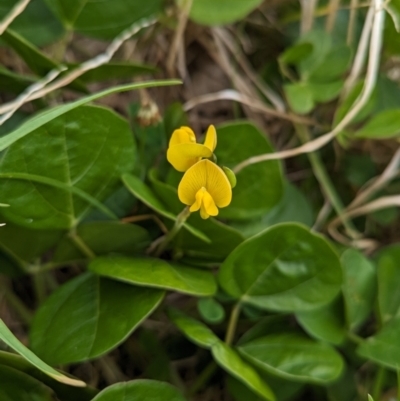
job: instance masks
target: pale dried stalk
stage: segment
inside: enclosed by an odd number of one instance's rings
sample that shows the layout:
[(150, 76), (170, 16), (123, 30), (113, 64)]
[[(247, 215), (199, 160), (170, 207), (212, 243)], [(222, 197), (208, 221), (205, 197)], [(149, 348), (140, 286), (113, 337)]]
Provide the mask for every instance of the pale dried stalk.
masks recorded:
[(340, 4), (340, 0), (330, 0), (328, 7), (328, 15), (326, 21), (326, 31), (328, 32), (332, 32), (336, 21), (337, 12), (339, 8)]
[(358, 1), (360, 0), (351, 0), (350, 6), (349, 19), (347, 35), (346, 42), (349, 47), (352, 43), (354, 38), (355, 28), (355, 24), (357, 13), (358, 5)]
[(236, 44), (236, 42), (230, 33), (226, 29), (216, 28), (215, 33), (220, 37), (221, 41), (225, 44), (237, 61), (240, 66), (247, 75), (252, 82), (264, 95), (279, 112), (285, 112), (286, 106), (284, 102), (279, 95), (272, 90), (267, 84), (263, 82), (253, 70), (250, 64), (240, 51)]
[(371, 5), (368, 11), (361, 35), (352, 67), (348, 77), (347, 78), (344, 85), (344, 89), (342, 93), (342, 97), (346, 96), (354, 86), (362, 71), (368, 51), (368, 45), (371, 33), (371, 28), (373, 23), (375, 10)]
[(29, 4), (30, 0), (20, 0), (17, 4), (16, 3), (7, 16), (1, 21), (0, 26), (0, 34), (1, 36), (4, 32), (15, 19), (16, 17), (22, 13), (27, 6)]
[(238, 102), (258, 111), (286, 120), (308, 125), (314, 125), (318, 124), (313, 120), (292, 114), (281, 112), (267, 106), (262, 102), (238, 92), (238, 91), (232, 89), (228, 89), (217, 92), (195, 97), (186, 102), (183, 106), (184, 111), (188, 111), (201, 104), (207, 103), (220, 100), (230, 100)]
[(57, 69), (53, 69), (42, 79), (28, 87), (24, 92), (13, 101), (7, 104), (13, 105), (13, 108), (8, 112), (0, 116), (0, 126), (12, 116), (23, 104), (27, 102), (31, 95), (40, 90), (59, 76), (59, 74), (68, 69), (64, 66), (61, 66)]
[(178, 25), (171, 45), (170, 50), (166, 64), (167, 70), (171, 76), (174, 74), (174, 69), (179, 53), (181, 56), (179, 61), (178, 59), (178, 70), (182, 78), (185, 78), (186, 73), (185, 68), (184, 43), (184, 33), (187, 23), (190, 10), (192, 6), (193, 0), (184, 0), (182, 8), (180, 10), (178, 21)]
[(377, 192), (381, 189), (389, 182), (393, 179), (399, 174), (400, 158), (400, 147), (395, 153), (392, 159), (382, 174), (375, 180), (367, 188), (360, 192), (352, 202), (348, 205), (347, 210), (353, 209), (362, 204), (370, 198)]
[(367, 102), (375, 86), (379, 70), (382, 39), (384, 24), (384, 17), (383, 0), (375, 0), (371, 6), (375, 14), (372, 29), (367, 71), (362, 92), (351, 109), (349, 111), (334, 129), (324, 135), (301, 146), (296, 148), (274, 153), (261, 155), (252, 157), (242, 162), (232, 170), (237, 173), (247, 166), (269, 160), (275, 160), (293, 157), (298, 155), (315, 151), (319, 149), (328, 143), (349, 124), (364, 106)]
[[(108, 47), (105, 52), (81, 64), (75, 69), (61, 78), (51, 84), (43, 86), (26, 97), (22, 103), (19, 100), (17, 105), (15, 101), (6, 104), (0, 107), (0, 113), (4, 113), (9, 111), (13, 114), (23, 104), (29, 101), (40, 98), (52, 92), (69, 84), (86, 72), (109, 62), (120, 47), (127, 40), (142, 29), (154, 25), (157, 19), (145, 19), (135, 23), (115, 38)], [(56, 69), (51, 71), (48, 75), (52, 74), (54, 70), (54, 73), (60, 69)]]
[(301, 21), (300, 30), (301, 34), (303, 34), (311, 30), (313, 25), (314, 17), (315, 10), (318, 2), (318, 0), (300, 0), (301, 8)]

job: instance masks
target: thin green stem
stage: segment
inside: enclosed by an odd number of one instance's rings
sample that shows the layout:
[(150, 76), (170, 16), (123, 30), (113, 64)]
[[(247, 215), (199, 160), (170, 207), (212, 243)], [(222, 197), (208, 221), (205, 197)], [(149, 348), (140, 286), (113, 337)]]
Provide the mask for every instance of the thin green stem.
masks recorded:
[(240, 303), (237, 303), (232, 309), (225, 338), (225, 340), (226, 344), (231, 345), (233, 342), (236, 330), (239, 317), (240, 313)]
[(372, 396), (375, 401), (379, 401), (386, 379), (387, 371), (384, 367), (380, 366), (379, 366), (376, 374), (372, 392)]
[(164, 236), (162, 240), (159, 244), (154, 253), (154, 256), (159, 257), (165, 250), (167, 246), (178, 233), (190, 215), (190, 211), (188, 206), (187, 205), (182, 211), (177, 217), (177, 218), (174, 225), (170, 231)]
[(39, 268), (39, 272), (36, 274), (32, 275), (33, 286), (36, 297), (37, 304), (40, 305), (46, 298), (47, 294), (45, 277), (45, 273), (40, 271), (40, 266)]
[(15, 295), (13, 291), (9, 288), (7, 284), (0, 280), (0, 294), (3, 294), (4, 297), (9, 304), (15, 311), (19, 316), (24, 323), (29, 326), (31, 324), (33, 317), (33, 312), (29, 309), (25, 305), (18, 296)]
[(69, 233), (69, 237), (79, 250), (86, 256), (90, 259), (94, 259), (96, 256), (95, 254), (90, 248), (82, 239), (78, 234), (77, 234), (75, 229), (74, 229)]
[(187, 395), (189, 397), (193, 396), (195, 394), (204, 387), (204, 386), (214, 374), (219, 366), (213, 361), (212, 360), (200, 374), (197, 378), (192, 387), (188, 390)]
[[(318, 152), (306, 153), (311, 164), (314, 173), (325, 195), (328, 199), (337, 214), (341, 220), (348, 234), (354, 237), (358, 236), (357, 230), (351, 222), (351, 221), (342, 218), (344, 210), (344, 206), (321, 160)], [(301, 124), (295, 123), (294, 125), (298, 136), (301, 141), (305, 143), (311, 140), (311, 137), (307, 127)]]

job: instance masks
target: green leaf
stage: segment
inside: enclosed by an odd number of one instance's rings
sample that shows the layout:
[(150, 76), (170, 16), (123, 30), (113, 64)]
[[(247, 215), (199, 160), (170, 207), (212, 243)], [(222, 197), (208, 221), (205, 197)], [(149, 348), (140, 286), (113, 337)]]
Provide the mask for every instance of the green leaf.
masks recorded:
[[(128, 190), (136, 197), (147, 206), (158, 213), (170, 220), (176, 221), (176, 216), (167, 210), (161, 202), (154, 194), (149, 187), (138, 178), (130, 174), (125, 174), (122, 176), (122, 180)], [(197, 237), (208, 243), (211, 241), (201, 232), (190, 225), (184, 222), (183, 226), (191, 233)]]
[(135, 149), (128, 123), (110, 110), (95, 106), (81, 106), (37, 129), (28, 136), (13, 144), (0, 160), (0, 174), (19, 174), (57, 181), (65, 186), (67, 190), (62, 190), (28, 181), (14, 180), (0, 180), (0, 190), (11, 206), (2, 210), (3, 215), (16, 223), (34, 228), (67, 228), (74, 227), (88, 211), (91, 206), (84, 200), (73, 196), (72, 188), (82, 191), (94, 198), (101, 200), (108, 196), (117, 187), (120, 174), (132, 170), (135, 153)]
[(382, 329), (375, 335), (365, 340), (357, 349), (357, 353), (368, 360), (393, 369), (398, 370), (400, 366), (399, 359), (400, 361), (400, 347), (399, 343), (400, 331), (400, 319), (396, 317), (384, 325)]
[(208, 323), (213, 324), (220, 323), (224, 320), (225, 316), (225, 311), (221, 304), (217, 302), (214, 298), (209, 297), (207, 298), (201, 298), (198, 300), (197, 307), (200, 314), (204, 320)]
[(0, 85), (2, 92), (9, 92), (18, 94), (26, 89), (30, 85), (34, 83), (36, 79), (28, 75), (18, 74), (5, 68), (0, 66)]
[(310, 112), (315, 106), (313, 97), (313, 93), (309, 85), (303, 82), (297, 83), (292, 83), (284, 85), (284, 91), (287, 98), (288, 103), (293, 111), (299, 114), (306, 114)]
[(340, 263), (338, 256), (325, 239), (321, 236), (310, 232), (306, 227), (296, 224), (283, 223), (272, 227), (245, 241), (232, 252), (221, 266), (218, 278), (222, 287), (228, 294), (242, 302), (264, 309), (282, 311), (295, 312), (314, 309), (331, 301), (340, 290), (342, 275)]
[(157, 71), (155, 67), (149, 65), (129, 63), (125, 62), (112, 62), (114, 61), (104, 64), (94, 69), (88, 71), (83, 74), (80, 78), (83, 82), (88, 83), (103, 81), (106, 81), (114, 79), (129, 79), (138, 75), (149, 74), (153, 73)]
[(378, 284), (378, 303), (381, 319), (384, 323), (396, 317), (400, 317), (400, 292), (398, 291), (400, 284), (400, 267), (399, 263), (400, 257), (400, 245), (393, 245), (382, 250), (379, 254), (377, 270)]
[[(276, 205), (282, 197), (283, 193), (283, 182), (280, 162), (276, 161), (266, 161), (245, 168), (237, 174), (237, 184), (233, 191), (231, 204), (227, 208), (220, 209), (218, 217), (226, 219), (240, 220), (259, 217)], [(251, 157), (267, 153), (273, 152), (273, 148), (267, 140), (265, 134), (252, 124), (247, 122), (236, 122), (226, 124), (217, 127), (218, 145), (216, 153), (218, 160), (218, 164), (233, 168), (239, 163)]]
[(260, 338), (239, 347), (239, 352), (256, 366), (270, 373), (290, 380), (324, 384), (331, 382), (338, 378), (341, 373), (344, 366), (342, 358), (333, 348), (326, 344), (316, 342), (306, 337), (297, 334), (287, 333), (275, 334)]
[(326, 56), (323, 60), (318, 66), (310, 75), (310, 81), (317, 83), (329, 82), (333, 80), (336, 80), (340, 77), (346, 72), (350, 65), (352, 58), (352, 52), (350, 48), (346, 45), (339, 45), (333, 47)]
[(48, 57), (32, 44), (27, 40), (17, 33), (10, 29), (8, 29), (2, 34), (2, 39), (16, 51), (27, 64), (30, 69), (34, 72), (39, 75), (44, 75), (53, 69), (58, 67), (59, 65)]
[[(148, 232), (140, 226), (132, 224), (125, 224), (118, 222), (97, 221), (80, 224), (77, 228), (76, 233), (96, 255), (101, 255), (113, 252), (128, 254), (134, 254), (142, 252), (150, 243), (150, 238)], [(79, 260), (87, 257), (80, 252), (72, 241), (69, 235), (66, 235), (57, 247), (52, 261), (57, 263), (67, 261)]]
[(96, 396), (92, 401), (145, 401), (185, 401), (185, 399), (179, 391), (174, 387), (167, 383), (141, 379), (137, 380), (119, 383), (109, 386)]
[(62, 231), (50, 230), (41, 230), (39, 231), (15, 225), (8, 222), (5, 226), (0, 228), (0, 249), (21, 266), (24, 266), (34, 261), (33, 260), (42, 256), (44, 252), (55, 246), (60, 239), (63, 233)]
[(134, 23), (140, 20), (154, 15), (162, 11), (163, 0), (149, 0), (143, 2), (120, 0), (102, 0), (101, 2), (91, 1), (80, 2), (79, 7), (77, 7), (76, 1), (47, 0), (48, 3), (54, 3), (53, 8), (64, 21), (67, 26), (73, 26), (74, 30), (91, 37), (108, 40), (112, 39)]
[(247, 238), (258, 233), (275, 224), (287, 222), (296, 222), (304, 224), (310, 227), (312, 226), (314, 221), (313, 210), (309, 200), (297, 187), (288, 182), (284, 182), (284, 193), (280, 202), (273, 208), (263, 216), (260, 218), (244, 221), (234, 221), (229, 224)]
[(47, 375), (60, 382), (66, 384), (73, 386), (82, 387), (87, 386), (83, 381), (75, 379), (65, 376), (48, 365), (40, 359), (31, 351), (20, 342), (13, 334), (4, 323), (0, 318), (0, 339), (7, 345), (23, 357), (29, 362)]
[(10, 352), (0, 351), (0, 366), (5, 366), (14, 369), (27, 375), (39, 381), (54, 391), (60, 401), (90, 401), (99, 391), (89, 386), (83, 387), (73, 387), (63, 383), (61, 383), (50, 377), (32, 365), (19, 355)]
[[(45, 46), (57, 40), (63, 35), (64, 31), (62, 24), (60, 22), (49, 9), (43, 0), (31, 0), (24, 11), (16, 18), (14, 20), (10, 26), (13, 30), (19, 33), (23, 37), (38, 46)], [(0, 3), (0, 18), (1, 20), (10, 12), (11, 8), (15, 6), (16, 2), (15, 0), (2, 0)]]
[(320, 66), (324, 61), (331, 50), (332, 46), (332, 39), (330, 35), (323, 30), (315, 29), (308, 32), (301, 37), (299, 43), (308, 43), (313, 46), (313, 50), (311, 54), (300, 62), (299, 67), (300, 72), (302, 80), (307, 80)]
[(102, 278), (87, 272), (68, 282), (55, 291), (40, 307), (35, 316), (31, 329), (30, 336), (32, 349), (50, 364), (63, 364), (83, 361), (95, 358), (105, 354), (125, 340), (141, 322), (147, 318), (158, 306), (162, 300), (164, 293), (156, 290), (136, 287), (115, 281)]
[(356, 330), (368, 317), (373, 307), (375, 299), (377, 285), (376, 280), (375, 266), (360, 252), (354, 249), (348, 249), (341, 255), (341, 261), (344, 273), (343, 278), (343, 284), (342, 289), (345, 303), (347, 324), (350, 330)]
[(339, 297), (331, 303), (323, 306), (317, 309), (297, 313), (296, 317), (299, 323), (304, 329), (308, 333), (315, 338), (332, 344), (338, 345), (342, 344), (346, 336), (346, 323), (344, 313), (344, 307), (342, 297)]
[(12, 368), (0, 365), (0, 387), (1, 391), (0, 398), (3, 401), (11, 400), (26, 401), (54, 401), (54, 394), (52, 390), (39, 381), (26, 374)]
[(324, 103), (333, 100), (338, 97), (343, 87), (344, 83), (341, 79), (333, 82), (323, 83), (308, 83), (308, 86), (312, 94), (313, 100), (316, 102)]
[(189, 340), (202, 347), (209, 349), (216, 343), (221, 340), (206, 326), (200, 322), (184, 314), (176, 309), (168, 308), (168, 316), (172, 321), (183, 333)]
[(117, 86), (80, 99), (76, 101), (52, 108), (41, 113), (40, 113), (28, 120), (15, 130), (7, 135), (0, 138), (0, 151), (4, 150), (18, 140), (29, 134), (38, 128), (58, 117), (78, 107), (110, 94), (151, 87), (173, 85), (181, 84), (181, 81), (175, 80), (160, 80)]
[(170, 263), (161, 259), (149, 258), (131, 258), (119, 256), (98, 257), (89, 264), (90, 270), (100, 275), (135, 285), (173, 290), (180, 292), (197, 296), (211, 296), (216, 292), (217, 288), (213, 274), (210, 272), (186, 266)]
[(255, 370), (240, 358), (236, 351), (221, 341), (219, 341), (213, 345), (211, 349), (212, 354), (216, 362), (225, 370), (248, 387), (257, 394), (267, 400), (275, 401), (275, 396), (267, 384), (263, 381)]
[(218, 25), (229, 24), (244, 18), (252, 11), (261, 4), (264, 0), (248, 0), (244, 1), (240, 0), (218, 0), (218, 2), (211, 0), (194, 0), (189, 15), (192, 20), (203, 25)]
[(279, 60), (282, 63), (290, 65), (291, 64), (298, 64), (302, 60), (309, 56), (313, 50), (313, 45), (310, 43), (297, 43), (290, 47), (289, 47), (280, 55)]
[(187, 316), (181, 312), (175, 309), (169, 309), (168, 313), (170, 318), (174, 323), (184, 334), (190, 340), (200, 346), (211, 350), (213, 356), (215, 360), (222, 368), (266, 400), (274, 400), (275, 398), (269, 387), (262, 380), (254, 369), (242, 360), (236, 352), (230, 347), (224, 343), (206, 326), (198, 321)]
[(400, 109), (396, 109), (390, 110), (383, 111), (375, 115), (360, 129), (355, 133), (355, 137), (359, 138), (376, 139), (384, 139), (395, 138), (399, 136), (400, 132)]

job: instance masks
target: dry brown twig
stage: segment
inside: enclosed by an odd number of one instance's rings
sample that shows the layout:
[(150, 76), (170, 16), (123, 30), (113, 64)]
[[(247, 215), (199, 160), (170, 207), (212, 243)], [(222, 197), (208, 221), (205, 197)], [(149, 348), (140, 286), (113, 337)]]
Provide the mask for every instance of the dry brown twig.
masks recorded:
[[(153, 19), (145, 19), (135, 23), (115, 38), (107, 48), (105, 52), (81, 64), (69, 73), (54, 82), (47, 85), (47, 83), (35, 84), (31, 86), (15, 100), (0, 107), (0, 113), (7, 113), (8, 118), (3, 118), (1, 122), (2, 123), (13, 115), (21, 106), (29, 101), (40, 98), (48, 94), (69, 84), (86, 72), (102, 65), (110, 61), (116, 52), (126, 40), (130, 39), (134, 35), (142, 29), (152, 26), (156, 23), (156, 19), (152, 18)], [(59, 74), (59, 68), (50, 71), (48, 75)], [(34, 87), (35, 91), (32, 91), (32, 87)]]
[(278, 160), (293, 157), (301, 154), (313, 152), (319, 149), (331, 141), (339, 133), (347, 127), (347, 126), (364, 106), (368, 100), (375, 86), (379, 70), (381, 49), (384, 24), (384, 20), (385, 12), (383, 8), (383, 0), (375, 0), (371, 5), (374, 15), (371, 33), (371, 39), (369, 49), (369, 56), (366, 76), (361, 94), (356, 100), (354, 104), (348, 112), (334, 129), (322, 136), (296, 148), (279, 152), (252, 157), (242, 162), (232, 170), (237, 173), (247, 166), (269, 160)]
[(24, 11), (28, 4), (29, 4), (30, 0), (21, 0), (16, 4), (14, 6), (6, 17), (1, 21), (0, 26), (0, 34), (1, 36), (4, 32), (15, 19), (19, 15)]

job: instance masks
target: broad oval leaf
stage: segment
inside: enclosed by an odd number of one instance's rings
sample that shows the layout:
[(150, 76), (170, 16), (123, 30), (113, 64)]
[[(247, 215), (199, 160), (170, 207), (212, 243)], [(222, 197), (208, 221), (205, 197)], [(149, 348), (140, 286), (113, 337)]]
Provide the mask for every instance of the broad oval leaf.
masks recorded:
[(31, 346), (42, 358), (52, 364), (62, 364), (83, 361), (99, 357), (117, 346), (146, 318), (151, 314), (160, 303), (164, 295), (162, 291), (137, 287), (99, 277), (90, 273), (86, 273), (68, 282), (55, 291), (41, 306), (35, 316), (30, 332)]
[(54, 369), (50, 366), (44, 362), (29, 349), (18, 340), (8, 328), (0, 318), (0, 338), (3, 342), (20, 355), (26, 360), (34, 366), (45, 374), (49, 376), (59, 382), (69, 385), (79, 387), (85, 387), (86, 385), (83, 381), (76, 379), (71, 378), (66, 376)]
[[(122, 180), (127, 189), (136, 197), (147, 206), (169, 220), (176, 221), (176, 216), (169, 211), (155, 195), (149, 187), (137, 177), (131, 174), (125, 174), (122, 176)], [(186, 223), (182, 225), (195, 236), (208, 243), (210, 242), (209, 238), (197, 229)], [(184, 207), (182, 204), (182, 211)]]
[(376, 290), (376, 275), (375, 266), (360, 252), (354, 249), (348, 249), (342, 254), (341, 259), (343, 270), (343, 284), (342, 288), (346, 311), (346, 318), (349, 329), (354, 330), (358, 328), (368, 317), (372, 309), (375, 300)]
[(249, 13), (263, 2), (263, 0), (218, 0), (218, 2), (211, 0), (194, 0), (189, 14), (191, 19), (196, 22), (203, 25), (217, 25), (228, 24), (244, 18)]
[(399, 290), (400, 284), (400, 267), (399, 263), (400, 257), (400, 245), (393, 245), (381, 251), (379, 255), (377, 272), (378, 280), (378, 303), (380, 315), (383, 322), (386, 322), (395, 317), (400, 317), (400, 294)]
[(315, 106), (313, 93), (310, 86), (305, 82), (297, 82), (284, 85), (284, 91), (288, 102), (290, 106), (293, 111), (299, 114), (306, 114), (310, 112)]
[(197, 304), (197, 308), (203, 320), (211, 324), (215, 324), (220, 323), (224, 320), (225, 316), (225, 311), (221, 304), (213, 298), (209, 297), (207, 298), (200, 298)]
[(400, 318), (396, 317), (384, 325), (382, 329), (375, 335), (365, 340), (357, 349), (357, 353), (368, 360), (371, 360), (381, 365), (386, 366), (395, 370), (399, 370), (400, 350), (400, 346), (399, 342), (400, 334)]
[(3, 155), (0, 161), (0, 174), (25, 174), (56, 181), (65, 186), (64, 190), (28, 180), (0, 179), (0, 191), (10, 204), (10, 208), (3, 208), (2, 213), (9, 219), (21, 225), (36, 228), (73, 228), (91, 208), (85, 200), (73, 196), (73, 188), (80, 190), (96, 199), (102, 200), (116, 188), (121, 173), (132, 170), (135, 156), (135, 148), (128, 123), (113, 112), (105, 108), (93, 106), (81, 106), (37, 129), (28, 136), (14, 143)]
[(340, 290), (342, 279), (341, 265), (337, 254), (323, 237), (312, 233), (306, 227), (296, 224), (285, 223), (276, 225), (245, 241), (232, 252), (221, 266), (218, 278), (223, 289), (230, 295), (241, 301), (263, 309), (282, 311), (295, 312), (314, 309), (331, 301)]
[(325, 384), (333, 381), (338, 378), (342, 371), (344, 364), (340, 355), (330, 346), (326, 344), (316, 342), (306, 337), (297, 334), (287, 333), (269, 335), (252, 341), (239, 347), (239, 352), (256, 366), (268, 372), (291, 380)]
[[(150, 237), (147, 231), (140, 226), (132, 224), (125, 224), (113, 221), (96, 221), (81, 224), (76, 228), (76, 233), (96, 255), (101, 255), (113, 252), (117, 253), (130, 254), (140, 253), (150, 244)], [(55, 263), (85, 259), (86, 257), (76, 246), (72, 241), (69, 235), (66, 235), (59, 243), (56, 249), (52, 262)]]
[(54, 401), (55, 397), (54, 392), (48, 387), (39, 381), (28, 375), (15, 369), (5, 366), (0, 365), (0, 399), (3, 401), (13, 400), (24, 401)]
[(98, 394), (92, 401), (145, 401), (185, 401), (185, 399), (179, 391), (174, 387), (167, 383), (150, 380), (141, 380), (143, 379), (119, 383), (109, 386)]
[(332, 302), (319, 308), (308, 311), (299, 312), (295, 315), (299, 323), (304, 329), (308, 333), (313, 337), (319, 340), (325, 341), (332, 344), (341, 345), (346, 337), (346, 325), (343, 301), (342, 297), (340, 296)]
[[(232, 191), (232, 201), (229, 206), (220, 210), (218, 216), (222, 218), (237, 220), (259, 217), (276, 205), (281, 199), (283, 195), (283, 182), (281, 169), (281, 165), (279, 161), (266, 161), (253, 165), (247, 166), (237, 174), (237, 185)], [(273, 148), (268, 141), (265, 134), (252, 124), (247, 122), (236, 122), (217, 127), (218, 143), (216, 151), (216, 155), (218, 159), (218, 164), (232, 169), (241, 162), (251, 157), (267, 153), (273, 152)]]
[(100, 275), (132, 284), (137, 285), (172, 290), (196, 296), (211, 296), (216, 292), (217, 286), (213, 274), (207, 271), (177, 264), (173, 264), (161, 259), (151, 258), (132, 258), (119, 256), (98, 257), (89, 264), (90, 270)]

